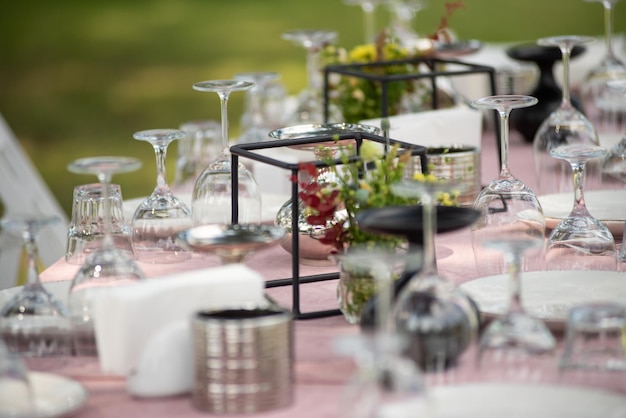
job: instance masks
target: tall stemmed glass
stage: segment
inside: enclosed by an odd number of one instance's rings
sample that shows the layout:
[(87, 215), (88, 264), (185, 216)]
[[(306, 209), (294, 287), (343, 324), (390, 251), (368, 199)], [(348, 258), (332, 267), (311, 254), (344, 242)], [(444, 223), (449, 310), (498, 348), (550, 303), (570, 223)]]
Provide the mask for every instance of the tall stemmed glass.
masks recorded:
[(607, 227), (591, 215), (586, 206), (584, 197), (585, 169), (589, 161), (603, 158), (607, 153), (606, 149), (598, 146), (578, 145), (568, 145), (552, 148), (550, 152), (553, 157), (566, 161), (570, 164), (573, 174), (574, 190), (574, 205), (570, 214), (559, 223), (551, 232), (546, 247), (546, 257), (547, 267), (556, 269), (615, 270), (617, 266), (617, 254), (613, 235)]
[(263, 106), (263, 100), (266, 90), (271, 83), (279, 79), (280, 75), (276, 72), (248, 72), (235, 74), (234, 79), (239, 80), (252, 82), (254, 86), (246, 92), (245, 103), (245, 111), (241, 118), (240, 128), (243, 132), (238, 139), (237, 143), (248, 143), (261, 142), (267, 140), (267, 133), (272, 129), (267, 122), (269, 118), (266, 117)]
[[(562, 99), (560, 106), (547, 117), (538, 128), (533, 141), (533, 153), (539, 194), (560, 193), (567, 192), (570, 188), (571, 181), (567, 164), (550, 156), (549, 150), (555, 147), (568, 144), (576, 144), (599, 145), (598, 135), (594, 127), (584, 114), (575, 108), (572, 103), (570, 93), (569, 76), (571, 52), (574, 46), (587, 44), (594, 41), (592, 37), (574, 36), (557, 36), (538, 39), (538, 44), (544, 46), (555, 46), (561, 49), (563, 73)], [(599, 178), (599, 166), (589, 171), (591, 188), (598, 188)]]
[(607, 85), (607, 81), (626, 78), (626, 65), (615, 53), (613, 45), (613, 21), (614, 9), (619, 0), (584, 0), (588, 2), (602, 3), (604, 11), (604, 31), (605, 53), (603, 59), (587, 74), (582, 86), (582, 91), (585, 102), (585, 109), (589, 118), (598, 132), (601, 145), (608, 148), (614, 145), (620, 139), (623, 132), (624, 122), (626, 115), (626, 105)]
[[(537, 103), (537, 99), (531, 96), (519, 95), (497, 95), (481, 98), (472, 102), (472, 106), (482, 109), (493, 109), (498, 112), (500, 123), (500, 153), (501, 169), (498, 177), (490, 182), (480, 193), (474, 203), (473, 208), (481, 212), (481, 216), (472, 227), (472, 242), (479, 273), (483, 276), (506, 273), (506, 269), (502, 255), (491, 252), (484, 252), (482, 243), (492, 235), (502, 229), (519, 230), (531, 237), (544, 238), (545, 230), (545, 220), (541, 205), (534, 192), (520, 180), (514, 176), (509, 167), (509, 118), (511, 110), (532, 106)], [(523, 269), (532, 269), (530, 265)]]
[[(229, 146), (228, 115), (228, 100), (231, 92), (248, 90), (254, 86), (253, 82), (237, 80), (211, 80), (196, 83), (192, 86), (196, 91), (217, 93), (220, 100), (221, 110), (222, 154), (201, 173), (196, 182), (192, 195), (192, 218), (195, 225), (210, 224), (230, 224), (232, 220), (232, 172), (232, 161)], [(238, 202), (238, 221), (242, 223), (259, 223), (261, 216), (261, 195), (257, 184), (252, 174), (240, 161), (237, 166)]]
[(65, 304), (49, 293), (41, 283), (37, 263), (38, 253), (36, 239), (40, 230), (61, 220), (58, 216), (44, 216), (40, 217), (8, 217), (2, 220), (1, 225), (3, 229), (14, 235), (21, 236), (27, 257), (27, 281), (21, 290), (0, 309), (0, 339), (4, 340), (11, 351), (18, 352), (24, 356), (42, 357), (46, 356), (67, 355), (71, 354), (71, 346), (69, 336), (69, 311)]
[(344, 3), (348, 5), (357, 5), (361, 7), (363, 13), (364, 31), (364, 43), (370, 43), (374, 41), (376, 35), (375, 12), (378, 5), (383, 3), (386, 0), (344, 0)]
[(109, 196), (109, 190), (113, 174), (135, 171), (140, 168), (141, 163), (138, 159), (127, 157), (91, 157), (76, 160), (68, 165), (68, 170), (74, 173), (96, 175), (102, 186), (104, 213), (103, 225), (104, 235), (100, 247), (90, 255), (74, 277), (70, 288), (69, 303), (70, 315), (74, 338), (74, 346), (76, 353), (81, 356), (97, 356), (97, 351), (94, 330), (94, 316), (92, 302), (97, 292), (107, 287), (132, 284), (144, 278), (144, 274), (131, 257), (126, 253), (116, 248), (111, 233), (111, 217)]
[(394, 194), (407, 197), (420, 197), (423, 213), (423, 261), (420, 269), (400, 292), (392, 310), (392, 320), (396, 330), (408, 340), (406, 355), (416, 361), (423, 371), (439, 375), (447, 369), (455, 366), (458, 358), (477, 336), (480, 319), (475, 303), (459, 288), (438, 274), (435, 247), (435, 236), (437, 229), (436, 197), (438, 193), (451, 192), (461, 185), (448, 181), (442, 180), (432, 182), (406, 181), (391, 185), (391, 189)]
[[(603, 183), (608, 184), (617, 181), (621, 189), (626, 181), (626, 171), (623, 169), (626, 168), (626, 129), (621, 132), (621, 140), (610, 149), (602, 164), (602, 169)], [(623, 79), (611, 80), (606, 82), (607, 86), (620, 96), (622, 105), (626, 108), (626, 75)], [(623, 123), (626, 125), (626, 116)]]
[(324, 120), (324, 114), (323, 103), (321, 94), (322, 84), (319, 59), (321, 50), (326, 46), (335, 42), (337, 36), (337, 32), (324, 29), (305, 29), (286, 32), (282, 34), (282, 39), (289, 40), (298, 45), (303, 46), (306, 50), (306, 63), (307, 85), (305, 89), (300, 92), (295, 111), (287, 120), (287, 125), (293, 125), (317, 123), (332, 122), (341, 122), (342, 118), (340, 112), (333, 106), (329, 107), (330, 114), (328, 122)]
[(531, 317), (526, 313), (522, 304), (522, 280), (521, 269), (523, 255), (543, 247), (544, 241), (541, 237), (529, 235), (522, 230), (501, 229), (481, 242), (485, 249), (504, 253), (509, 274), (510, 290), (508, 307), (503, 315), (492, 320), (483, 332), (480, 339), (479, 346), (478, 364), (483, 373), (496, 377), (509, 379), (531, 377), (537, 370), (529, 370), (529, 358), (550, 358), (556, 345), (555, 339), (550, 331), (542, 321)]
[(132, 220), (133, 245), (138, 260), (150, 263), (172, 263), (186, 260), (190, 258), (192, 254), (180, 247), (176, 242), (176, 233), (192, 226), (191, 211), (181, 200), (172, 194), (167, 181), (166, 168), (166, 160), (167, 148), (171, 142), (185, 137), (185, 131), (169, 129), (153, 129), (134, 133), (134, 139), (147, 142), (153, 146), (156, 158), (157, 175), (156, 186), (151, 195), (140, 204), (135, 211)]
[(414, 51), (418, 49), (420, 40), (420, 35), (413, 29), (416, 14), (425, 7), (425, 0), (387, 0), (387, 4), (389, 8), (391, 16), (391, 35), (398, 40), (399, 43), (410, 51)]

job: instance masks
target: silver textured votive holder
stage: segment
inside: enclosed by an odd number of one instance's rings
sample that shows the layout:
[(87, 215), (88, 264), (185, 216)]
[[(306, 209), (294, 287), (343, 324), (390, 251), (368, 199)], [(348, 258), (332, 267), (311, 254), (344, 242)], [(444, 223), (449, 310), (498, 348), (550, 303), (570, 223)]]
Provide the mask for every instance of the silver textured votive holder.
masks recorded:
[(247, 309), (232, 309), (197, 312), (192, 321), (194, 352), (194, 383), (192, 395), (192, 404), (197, 409), (215, 414), (248, 413), (267, 411), (287, 406), (293, 401), (293, 329), (291, 313), (270, 307)]

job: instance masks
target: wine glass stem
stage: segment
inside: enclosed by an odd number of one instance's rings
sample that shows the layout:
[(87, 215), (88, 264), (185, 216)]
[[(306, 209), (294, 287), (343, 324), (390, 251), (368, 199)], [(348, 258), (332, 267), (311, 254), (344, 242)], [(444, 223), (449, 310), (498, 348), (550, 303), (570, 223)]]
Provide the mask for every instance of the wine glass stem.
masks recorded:
[(501, 110), (498, 110), (500, 123), (500, 159), (501, 163), (500, 178), (507, 178), (511, 176), (509, 165), (509, 123), (510, 109), (505, 109)]
[(610, 1), (603, 1), (604, 13), (604, 30), (606, 51), (606, 55), (612, 58), (614, 57), (612, 44), (613, 22), (613, 3)]
[(155, 145), (154, 148), (156, 158), (157, 176), (156, 191), (160, 194), (165, 194), (169, 193), (169, 187), (167, 182), (166, 165), (167, 145)]
[(507, 313), (510, 314), (524, 311), (523, 310), (521, 299), (521, 273), (520, 269), (521, 263), (521, 255), (516, 251), (512, 251), (505, 255), (505, 263), (506, 263), (509, 275), (509, 290), (510, 298)]
[(39, 283), (39, 273), (37, 265), (38, 253), (34, 232), (29, 230), (24, 234), (24, 248), (26, 253), (27, 259), (27, 280), (25, 286), (27, 288), (35, 286)]
[(228, 121), (228, 105), (229, 91), (219, 91), (218, 94), (220, 99), (221, 111), (221, 120), (222, 146), (223, 154), (226, 155), (229, 153), (228, 142), (229, 144)]
[(374, 17), (375, 5), (370, 2), (362, 2), (362, 8), (364, 20), (364, 29), (365, 43), (369, 43), (373, 41), (375, 36), (375, 26)]
[(313, 44), (307, 48), (306, 58), (307, 78), (307, 89), (311, 95), (316, 94), (319, 86), (318, 79), (318, 65), (319, 49), (317, 45)]
[(570, 67), (571, 48), (566, 46), (561, 46), (562, 58), (562, 65), (563, 69), (562, 76), (562, 106), (566, 107), (571, 106), (570, 87), (569, 73)]
[(437, 223), (435, 207), (432, 201), (432, 196), (428, 193), (424, 193), (421, 197), (423, 209), (423, 258), (422, 275), (436, 275), (437, 271), (435, 247), (435, 232), (437, 227)]
[(586, 217), (590, 216), (585, 204), (584, 194), (585, 172), (586, 163), (572, 163), (573, 176), (574, 190), (574, 198), (575, 198), (573, 210), (571, 215), (577, 216)]
[(102, 186), (103, 210), (103, 226), (104, 234), (103, 238), (102, 245), (104, 249), (110, 249), (114, 248), (113, 238), (111, 234), (112, 229), (111, 214), (111, 207), (109, 198), (110, 192), (111, 175), (107, 173), (101, 173), (97, 176)]

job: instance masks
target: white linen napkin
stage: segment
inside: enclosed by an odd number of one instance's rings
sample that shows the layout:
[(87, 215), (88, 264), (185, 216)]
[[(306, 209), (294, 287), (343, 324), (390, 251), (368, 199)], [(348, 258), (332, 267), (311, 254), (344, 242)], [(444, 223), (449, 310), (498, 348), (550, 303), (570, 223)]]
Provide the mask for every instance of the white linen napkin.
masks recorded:
[[(480, 149), (482, 136), (482, 112), (463, 105), (450, 108), (393, 116), (389, 117), (390, 127), (389, 134), (390, 138), (418, 145), (429, 147), (438, 147), (456, 145), (470, 145)], [(360, 123), (381, 127), (381, 118), (360, 121)]]
[[(254, 305), (264, 302), (264, 280), (260, 274), (241, 264), (235, 264), (149, 279), (133, 285), (108, 289), (94, 300), (95, 326), (100, 365), (103, 373), (127, 376), (136, 373), (141, 358), (146, 355), (143, 350), (155, 349), (148, 344), (160, 332), (181, 321), (190, 321), (194, 312), (207, 309), (216, 309)], [(188, 351), (189, 340), (180, 339), (178, 349), (168, 361), (174, 362), (181, 361), (180, 355)]]

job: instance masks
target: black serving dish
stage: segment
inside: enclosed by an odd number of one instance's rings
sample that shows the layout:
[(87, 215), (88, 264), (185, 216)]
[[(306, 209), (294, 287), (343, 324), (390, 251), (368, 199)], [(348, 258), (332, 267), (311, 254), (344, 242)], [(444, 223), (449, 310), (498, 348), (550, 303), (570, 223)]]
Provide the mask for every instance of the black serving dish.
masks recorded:
[[(370, 209), (359, 212), (356, 218), (360, 229), (371, 233), (404, 236), (412, 244), (421, 244), (423, 240), (423, 217), (421, 204), (412, 206), (394, 206)], [(470, 208), (447, 206), (436, 206), (437, 222), (437, 233), (444, 233), (468, 227), (478, 219), (480, 212)]]

